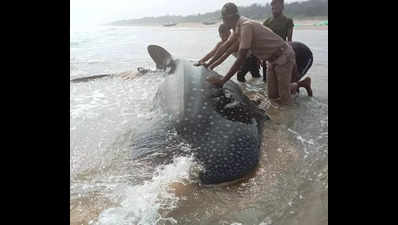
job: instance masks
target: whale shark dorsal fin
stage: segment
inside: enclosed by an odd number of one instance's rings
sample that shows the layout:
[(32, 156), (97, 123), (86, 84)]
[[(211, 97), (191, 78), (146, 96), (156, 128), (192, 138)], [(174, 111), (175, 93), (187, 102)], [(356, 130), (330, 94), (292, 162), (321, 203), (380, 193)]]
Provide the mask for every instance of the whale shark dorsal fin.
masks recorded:
[(171, 70), (168, 72), (171, 73), (173, 72), (175, 68), (175, 64), (173, 59), (171, 55), (168, 51), (161, 47), (157, 45), (149, 45), (147, 48), (149, 54), (155, 63), (158, 70), (159, 69), (166, 70), (166, 68), (171, 67)]

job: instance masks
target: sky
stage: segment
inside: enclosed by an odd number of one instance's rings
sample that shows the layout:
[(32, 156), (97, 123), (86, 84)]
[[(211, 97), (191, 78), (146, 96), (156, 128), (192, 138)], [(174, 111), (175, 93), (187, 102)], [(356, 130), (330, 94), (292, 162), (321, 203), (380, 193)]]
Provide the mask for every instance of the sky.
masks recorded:
[[(272, 1), (270, 0), (70, 0), (70, 19), (71, 25), (80, 25), (99, 24), (106, 23), (118, 20), (133, 19), (151, 16), (156, 17), (166, 15), (180, 15), (184, 16), (194, 14), (210, 12), (218, 10), (227, 2), (233, 2), (239, 6), (247, 6), (256, 3), (263, 5)], [(301, 2), (306, 0), (285, 0), (285, 3), (296, 2)]]

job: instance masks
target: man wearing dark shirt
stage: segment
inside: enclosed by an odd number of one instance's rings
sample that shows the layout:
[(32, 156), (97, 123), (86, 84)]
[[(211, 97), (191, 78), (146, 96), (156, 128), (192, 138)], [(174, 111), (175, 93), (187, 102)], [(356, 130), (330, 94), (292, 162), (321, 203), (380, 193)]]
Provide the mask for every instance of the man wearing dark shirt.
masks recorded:
[[(272, 17), (269, 18), (264, 21), (263, 25), (269, 28), (275, 33), (283, 39), (283, 40), (291, 42), (292, 41), (293, 25), (294, 27), (293, 21), (292, 19), (287, 17), (283, 14), (284, 4), (284, 0), (272, 0), (271, 5), (272, 13)], [(262, 64), (263, 70), (263, 80), (266, 81), (266, 68), (267, 66), (265, 60)]]
[(280, 36), (283, 40), (291, 42), (292, 41), (293, 25), (294, 27), (293, 20), (290, 18), (286, 17), (283, 13), (284, 5), (284, 1), (282, 0), (272, 0), (271, 5), (272, 10), (272, 14), (273, 16), (264, 21), (263, 25), (269, 28), (275, 33)]
[[(306, 46), (301, 43), (292, 43), (292, 37), (294, 24), (292, 19), (287, 17), (283, 14), (284, 4), (284, 0), (272, 0), (271, 5), (272, 12), (272, 16), (264, 21), (263, 25), (269, 28), (284, 40), (289, 42), (292, 46), (295, 51), (296, 55), (296, 63), (299, 74), (294, 74), (292, 78), (292, 82), (298, 82), (299, 87), (305, 87), (309, 96), (312, 96), (311, 83), (311, 79), (308, 77), (301, 81), (294, 79), (295, 77), (300, 78), (306, 73), (311, 65), (313, 60), (311, 51)], [(265, 61), (262, 62), (263, 72), (263, 80), (266, 81), (266, 76), (267, 66)]]

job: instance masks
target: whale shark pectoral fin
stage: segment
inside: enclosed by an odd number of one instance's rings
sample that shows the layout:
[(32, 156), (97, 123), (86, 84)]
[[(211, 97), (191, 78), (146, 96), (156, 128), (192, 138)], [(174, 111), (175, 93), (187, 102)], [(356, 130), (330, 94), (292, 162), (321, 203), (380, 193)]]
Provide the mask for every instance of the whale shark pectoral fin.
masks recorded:
[(171, 68), (170, 69), (167, 73), (169, 74), (174, 72), (176, 66), (174, 61), (171, 55), (168, 51), (161, 47), (157, 45), (149, 45), (147, 48), (149, 54), (155, 63), (158, 70), (159, 69), (166, 70), (167, 68)]
[(106, 77), (111, 77), (114, 75), (112, 74), (102, 74), (98, 75), (94, 75), (85, 77), (76, 78), (69, 81), (75, 83), (82, 82), (86, 82), (101, 78)]

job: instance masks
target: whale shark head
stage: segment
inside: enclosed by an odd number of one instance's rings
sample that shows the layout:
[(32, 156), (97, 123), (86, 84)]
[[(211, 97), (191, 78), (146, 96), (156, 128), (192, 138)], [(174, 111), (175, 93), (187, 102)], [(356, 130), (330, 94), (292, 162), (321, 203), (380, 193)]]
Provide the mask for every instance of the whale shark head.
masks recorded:
[(207, 109), (211, 108), (217, 112), (226, 119), (250, 123), (252, 117), (251, 113), (255, 107), (243, 93), (238, 85), (232, 81), (227, 81), (223, 88), (218, 88), (207, 82), (207, 78), (212, 76), (220, 78), (223, 76), (202, 66), (198, 67), (194, 67), (191, 62), (183, 59), (174, 59), (168, 51), (161, 47), (156, 45), (149, 45), (148, 50), (149, 54), (158, 67), (165, 70), (169, 69), (167, 78), (160, 88), (157, 95), (158, 102), (167, 112), (173, 115), (177, 115), (178, 119), (191, 119), (199, 114), (205, 113)]

